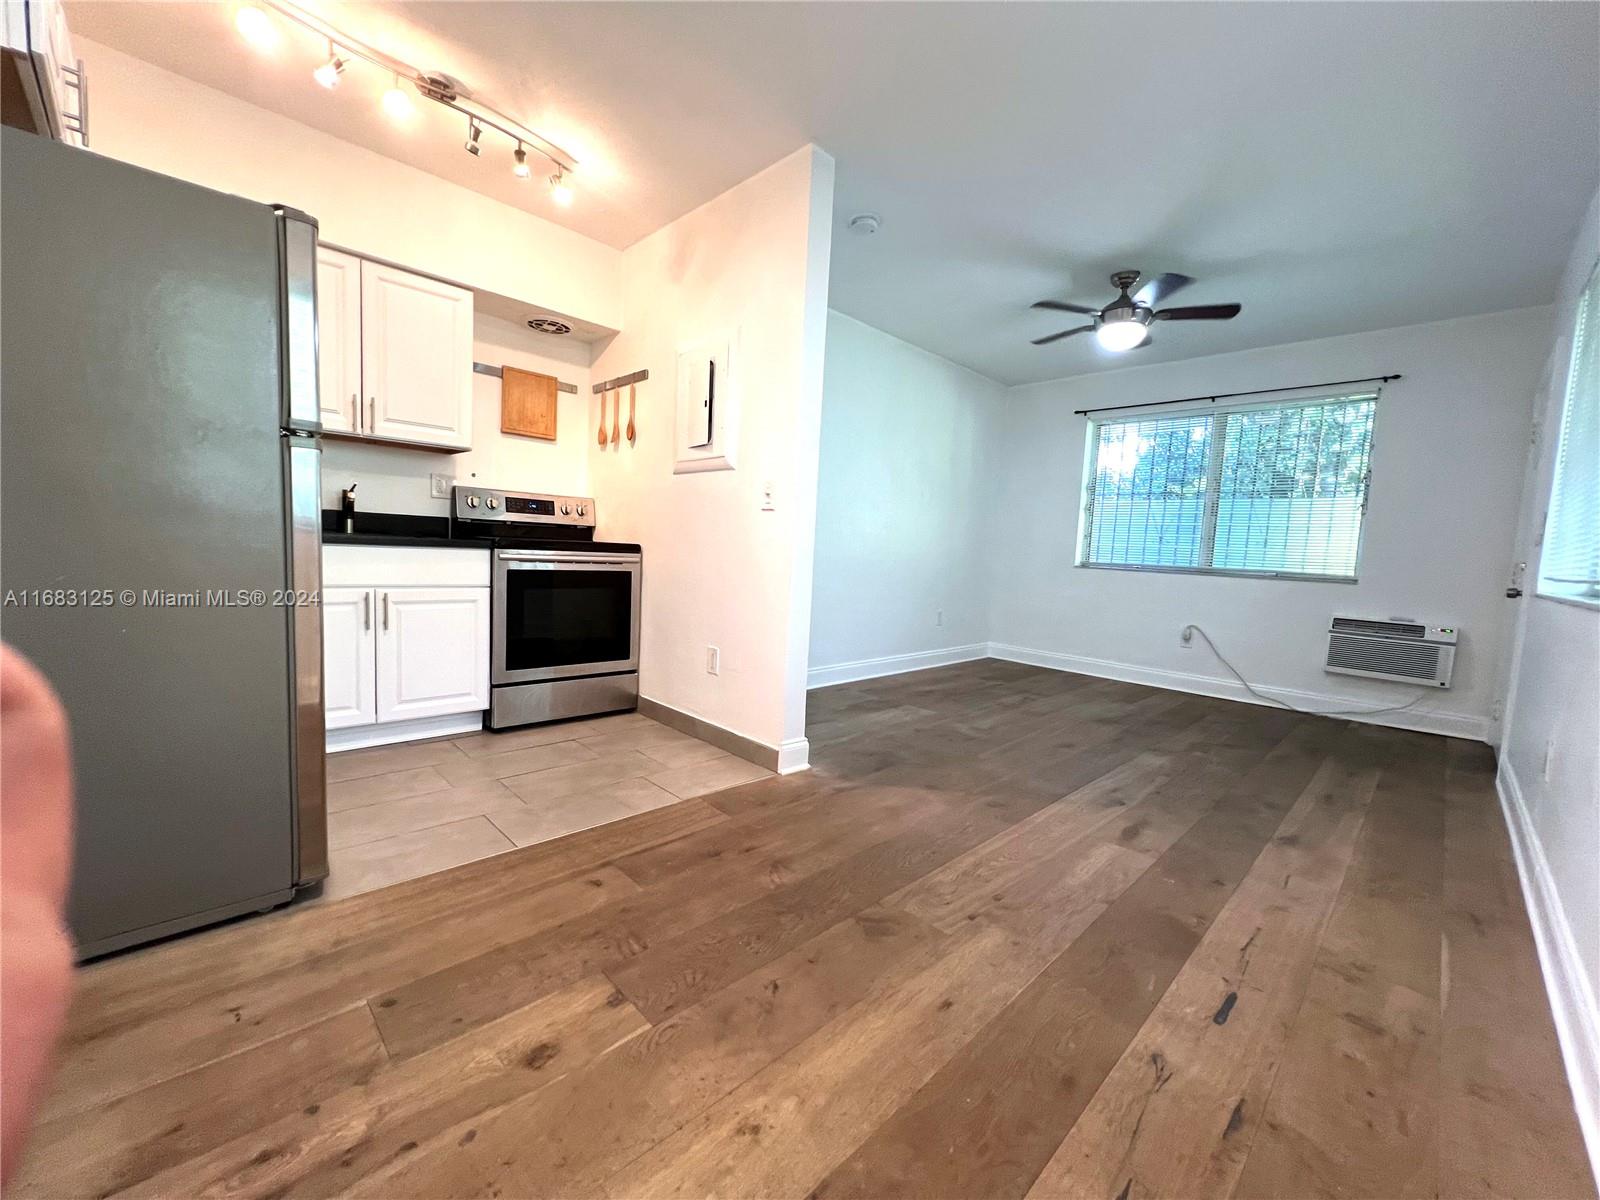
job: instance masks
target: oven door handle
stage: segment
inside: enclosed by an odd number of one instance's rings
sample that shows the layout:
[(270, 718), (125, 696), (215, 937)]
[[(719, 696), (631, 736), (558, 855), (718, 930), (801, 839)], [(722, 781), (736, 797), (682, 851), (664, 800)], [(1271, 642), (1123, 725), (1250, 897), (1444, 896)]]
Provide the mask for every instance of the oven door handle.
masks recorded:
[(639, 566), (641, 562), (640, 556), (619, 555), (615, 556), (595, 555), (571, 556), (525, 551), (497, 551), (497, 559), (515, 568), (520, 566), (535, 565), (549, 569), (588, 566), (609, 566), (631, 568)]

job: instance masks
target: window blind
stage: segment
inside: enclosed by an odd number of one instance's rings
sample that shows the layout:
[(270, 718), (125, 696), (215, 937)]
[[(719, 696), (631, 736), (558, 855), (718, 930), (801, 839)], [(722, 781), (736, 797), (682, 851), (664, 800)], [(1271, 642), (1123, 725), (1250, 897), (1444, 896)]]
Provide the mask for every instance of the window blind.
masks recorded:
[(1097, 566), (1339, 578), (1355, 577), (1365, 505), (1376, 395), (1367, 394), (1314, 401), (1172, 415), (1103, 420), (1091, 424), (1081, 564)]
[(1600, 276), (1592, 276), (1578, 304), (1567, 386), (1563, 404), (1559, 445), (1540, 562), (1539, 594), (1600, 604)]

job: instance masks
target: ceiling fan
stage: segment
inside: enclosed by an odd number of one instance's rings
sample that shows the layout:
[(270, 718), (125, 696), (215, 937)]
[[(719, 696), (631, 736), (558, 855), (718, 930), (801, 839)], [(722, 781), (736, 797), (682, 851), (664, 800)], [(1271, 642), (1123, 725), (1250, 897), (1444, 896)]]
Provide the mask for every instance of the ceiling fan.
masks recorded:
[(1032, 308), (1083, 314), (1092, 318), (1091, 323), (1032, 340), (1034, 345), (1045, 345), (1076, 334), (1093, 331), (1101, 347), (1113, 351), (1124, 351), (1148, 344), (1150, 323), (1160, 320), (1228, 320), (1242, 311), (1238, 303), (1205, 305), (1160, 309), (1156, 306), (1174, 293), (1194, 281), (1190, 276), (1174, 273), (1163, 274), (1150, 279), (1130, 295), (1129, 291), (1142, 277), (1137, 270), (1121, 270), (1110, 275), (1110, 281), (1121, 293), (1111, 304), (1099, 309), (1053, 300), (1040, 300)]

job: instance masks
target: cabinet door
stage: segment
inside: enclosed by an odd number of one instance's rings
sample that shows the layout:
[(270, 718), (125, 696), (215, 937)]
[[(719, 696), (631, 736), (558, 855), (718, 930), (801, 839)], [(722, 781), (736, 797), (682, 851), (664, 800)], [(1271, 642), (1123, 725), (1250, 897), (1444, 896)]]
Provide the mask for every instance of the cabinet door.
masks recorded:
[(378, 590), (377, 718), (384, 722), (483, 710), (488, 707), (490, 605), (488, 588), (435, 588), (407, 587)]
[(322, 593), (324, 660), (325, 728), (333, 729), (372, 724), (378, 719), (375, 680), (376, 630), (376, 595), (370, 588), (325, 588)]
[(464, 289), (370, 261), (362, 261), (362, 382), (370, 413), (367, 432), (378, 436), (456, 448), (470, 447), (472, 378), (472, 294)]
[(320, 245), (317, 252), (317, 311), (320, 409), (322, 425), (329, 430), (358, 431), (359, 397), (361, 385), (361, 259)]

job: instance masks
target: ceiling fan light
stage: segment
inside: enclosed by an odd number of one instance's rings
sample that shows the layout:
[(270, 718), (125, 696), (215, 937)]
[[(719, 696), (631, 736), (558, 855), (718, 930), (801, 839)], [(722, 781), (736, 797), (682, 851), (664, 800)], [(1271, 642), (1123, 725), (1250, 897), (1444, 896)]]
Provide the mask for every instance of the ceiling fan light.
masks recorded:
[(1103, 322), (1095, 330), (1096, 340), (1103, 349), (1114, 352), (1130, 350), (1143, 344), (1148, 338), (1148, 328), (1135, 319), (1125, 318), (1123, 319)]

